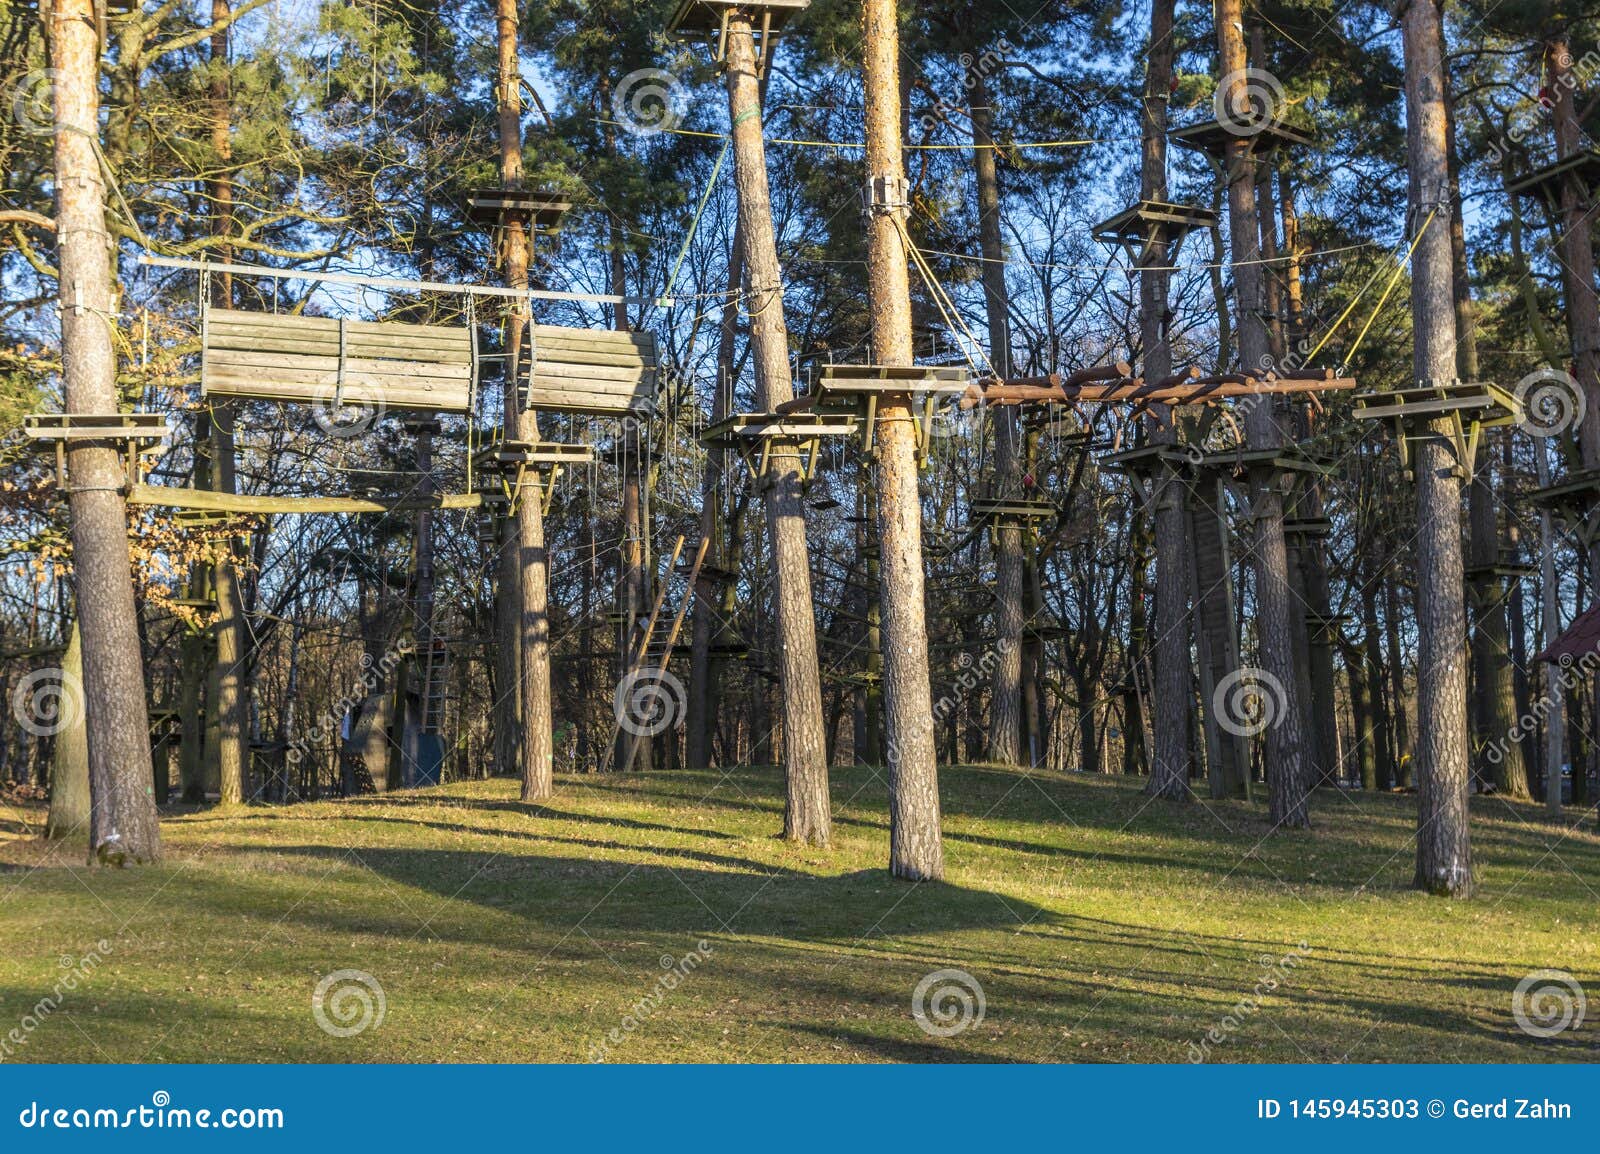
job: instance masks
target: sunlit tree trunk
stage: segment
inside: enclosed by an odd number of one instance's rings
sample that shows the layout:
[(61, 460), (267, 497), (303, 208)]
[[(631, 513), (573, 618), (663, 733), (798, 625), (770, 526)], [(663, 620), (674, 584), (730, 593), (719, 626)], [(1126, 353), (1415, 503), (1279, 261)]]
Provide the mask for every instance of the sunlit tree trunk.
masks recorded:
[[(513, 644), (517, 658), (504, 667), (517, 672), (507, 687), (512, 698), (502, 703), (501, 724), (514, 726), (518, 735), (515, 751), (523, 801), (541, 800), (553, 794), (553, 722), (551, 705), (547, 565), (540, 480), (534, 472), (526, 478), (507, 531), (507, 554), (500, 567), (502, 610), (497, 616), (504, 625), (515, 621), (516, 628), (499, 636), (499, 645)], [(518, 18), (515, 0), (497, 0), (497, 99), (500, 177), (506, 188), (520, 188), (523, 184), (520, 63), (518, 53)], [(526, 290), (531, 256), (528, 222), (516, 214), (506, 218), (502, 231), (507, 286)], [(517, 373), (507, 372), (504, 387), (504, 437), (531, 442), (539, 440), (536, 413), (523, 412), (517, 393)], [(520, 352), (530, 319), (526, 296), (513, 299), (505, 324), (505, 349), (510, 355)]]
[[(832, 836), (826, 747), (800, 461), (792, 446), (775, 445), (763, 483), (772, 565), (778, 672), (782, 691), (783, 753), (786, 787), (784, 837), (796, 841), (827, 846)], [(733, 10), (728, 27), (726, 71), (738, 198), (739, 223), (750, 290), (750, 337), (755, 363), (759, 404), (767, 412), (793, 399), (781, 271), (778, 260), (762, 135), (761, 96), (751, 24), (744, 12)]]
[[(1466, 698), (1466, 649), (1463, 564), (1460, 516), (1461, 490), (1460, 467), (1448, 442), (1448, 423), (1440, 418), (1427, 426), (1430, 436), (1415, 443), (1418, 663), (1416, 776), (1419, 806), (1415, 885), (1430, 892), (1455, 897), (1470, 897), (1473, 885), (1468, 816), (1469, 768)], [(1412, 228), (1421, 229), (1412, 260), (1413, 374), (1418, 382), (1443, 383), (1456, 376), (1455, 323), (1449, 226), (1450, 204), (1443, 89), (1449, 78), (1442, 57), (1441, 15), (1433, 0), (1411, 0), (1402, 16)]]
[[(918, 470), (909, 400), (885, 395), (880, 405), (875, 433), (884, 664), (884, 707), (890, 780), (891, 874), (911, 880), (941, 880), (944, 866), (929, 673)], [(870, 212), (867, 219), (868, 283), (874, 360), (889, 365), (914, 363), (908, 269), (910, 258), (903, 239), (909, 213), (900, 190), (907, 188), (902, 149), (902, 105), (899, 72), (899, 42), (896, 0), (864, 0), (863, 68), (867, 177), (887, 191), (887, 201)]]
[[(75, 441), (67, 454), (75, 590), (83, 657), (83, 694), (91, 796), (90, 859), (116, 865), (160, 860), (161, 838), (151, 791), (153, 775), (149, 741), (146, 690), (138, 637), (123, 486), (127, 482), (121, 453), (110, 443)], [(50, 52), (54, 69), (55, 171), (64, 400), (67, 413), (115, 414), (118, 410), (112, 327), (115, 323), (110, 245), (105, 212), (105, 184), (97, 154), (99, 53), (94, 6), (89, 0), (57, 0), (50, 15)]]
[[(1284, 501), (1275, 474), (1252, 479), (1255, 526), (1253, 550), (1261, 692), (1272, 697), (1272, 720), (1265, 732), (1265, 764), (1269, 795), (1269, 812), (1274, 826), (1301, 827), (1309, 825), (1307, 802), (1309, 787), (1293, 633), (1288, 557), (1283, 531)], [(1260, 224), (1256, 205), (1255, 158), (1249, 139), (1230, 136), (1225, 152), (1232, 262), (1237, 299), (1240, 369), (1248, 374), (1266, 371), (1270, 355), (1269, 333), (1262, 319), (1264, 297), (1260, 264)], [(1231, 109), (1248, 109), (1245, 46), (1241, 0), (1217, 0), (1215, 16), (1221, 62), (1223, 98)], [(1245, 426), (1251, 448), (1277, 448), (1285, 440), (1270, 402), (1251, 406)]]
[[(1156, 472), (1154, 523), (1156, 566), (1156, 616), (1153, 750), (1147, 794), (1186, 802), (1191, 795), (1194, 695), (1190, 625), (1191, 553), (1183, 478), (1174, 468), (1165, 465)], [(1141, 199), (1167, 202), (1167, 110), (1174, 55), (1173, 28), (1174, 0), (1154, 0), (1143, 101)], [(1168, 334), (1169, 248), (1159, 233), (1142, 251), (1140, 278), (1140, 336), (1145, 380), (1162, 380), (1172, 373), (1172, 351)], [(1176, 412), (1169, 406), (1154, 405), (1149, 422), (1149, 438), (1153, 444), (1177, 444)]]

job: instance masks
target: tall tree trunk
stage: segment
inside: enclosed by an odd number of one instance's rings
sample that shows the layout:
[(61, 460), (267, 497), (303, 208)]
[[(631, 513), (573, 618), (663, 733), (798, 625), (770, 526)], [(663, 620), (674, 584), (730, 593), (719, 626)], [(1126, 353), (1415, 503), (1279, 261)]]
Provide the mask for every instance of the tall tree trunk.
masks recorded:
[[(218, 613), (214, 628), (216, 640), (217, 739), (216, 756), (221, 804), (233, 804), (244, 800), (248, 767), (248, 692), (249, 642), (237, 561), (242, 543), (231, 537), (213, 575)], [(229, 0), (212, 0), (211, 19), (214, 30), (209, 42), (211, 141), (218, 172), (207, 188), (218, 259), (227, 264), (232, 258), (232, 246), (226, 242), (233, 230), (233, 183), (231, 177), (231, 87), (229, 69)], [(237, 493), (234, 403), (221, 399), (212, 404), (212, 478), (218, 492)], [(232, 308), (232, 275), (224, 273), (212, 277), (215, 306)]]
[[(1500, 564), (1500, 536), (1498, 503), (1493, 486), (1493, 458), (1484, 448), (1479, 454), (1479, 464), (1469, 484), (1469, 598), (1473, 619), (1471, 655), (1473, 672), (1471, 722), (1478, 778), (1493, 782), (1500, 793), (1526, 800), (1530, 796), (1522, 743), (1503, 740), (1516, 729), (1516, 709), (1507, 619), (1508, 588), (1497, 570)], [(1452, 261), (1452, 288), (1456, 326), (1456, 368), (1461, 381), (1477, 381), (1480, 374), (1474, 310), (1465, 241), (1454, 103), (1447, 85), (1443, 94), (1450, 195), (1449, 235)], [(1490, 748), (1500, 751), (1496, 757), (1488, 756)]]
[[(825, 847), (831, 841), (831, 810), (816, 633), (799, 458), (792, 444), (774, 443), (763, 483), (773, 569), (777, 659), (783, 702), (783, 752), (786, 787), (784, 838)], [(773, 226), (762, 132), (761, 97), (752, 28), (746, 13), (733, 9), (728, 24), (726, 72), (738, 198), (739, 223), (750, 287), (750, 337), (755, 362), (759, 406), (768, 412), (793, 399), (782, 281)]]
[[(67, 455), (75, 591), (83, 651), (85, 721), (91, 789), (90, 860), (113, 864), (158, 861), (161, 856), (161, 836), (150, 789), (153, 773), (149, 742), (146, 689), (139, 646), (123, 486), (127, 483), (120, 451), (110, 443), (74, 441)], [(88, 0), (57, 0), (52, 11), (49, 42), (54, 70), (55, 171), (64, 399), (67, 413), (112, 414), (117, 413), (116, 360), (112, 338), (115, 310), (103, 177), (97, 155), (99, 54), (94, 5)]]
[[(711, 742), (719, 666), (710, 651), (713, 641), (722, 634), (718, 586), (709, 577), (702, 577), (696, 590), (691, 625), (691, 663), (686, 726), (688, 768), (707, 768), (711, 763)], [(730, 246), (728, 268), (728, 293), (719, 320), (715, 386), (710, 423), (715, 424), (732, 413), (734, 356), (741, 288), (744, 282), (743, 232), (736, 222)], [(721, 492), (725, 470), (725, 450), (708, 449), (701, 487), (701, 534), (709, 542), (704, 566), (723, 567), (724, 514)]]
[[(1254, 557), (1261, 692), (1271, 697), (1272, 719), (1265, 732), (1269, 813), (1274, 826), (1303, 827), (1310, 825), (1306, 801), (1309, 790), (1303, 735), (1303, 706), (1298, 689), (1287, 550), (1283, 534), (1284, 502), (1275, 473), (1252, 479), (1255, 520)], [(1231, 249), (1237, 298), (1240, 368), (1247, 373), (1263, 371), (1270, 356), (1270, 337), (1262, 316), (1265, 310), (1260, 255), (1260, 225), (1256, 201), (1255, 160), (1251, 140), (1230, 135), (1225, 151)], [(1241, 112), (1248, 108), (1245, 46), (1241, 0), (1217, 0), (1215, 15), (1226, 105)], [(1245, 420), (1251, 448), (1277, 448), (1285, 440), (1270, 402), (1252, 406)]]
[[(506, 603), (500, 619), (503, 624), (515, 623), (515, 630), (500, 635), (498, 643), (515, 645), (514, 682), (515, 717), (504, 707), (499, 720), (517, 727), (516, 753), (523, 801), (538, 801), (553, 795), (553, 720), (551, 702), (547, 569), (541, 486), (538, 474), (532, 473), (525, 479), (507, 530), (509, 550), (500, 567), (501, 589), (497, 592)], [(516, 0), (496, 0), (498, 133), (500, 176), (506, 188), (520, 188), (523, 184), (520, 70)], [(514, 365), (530, 320), (528, 298), (514, 297), (505, 321), (505, 350), (508, 356), (504, 388), (504, 437), (535, 443), (539, 438), (536, 413), (522, 412), (516, 388), (521, 366)], [(527, 219), (512, 213), (502, 222), (507, 286), (521, 290), (527, 288), (531, 253)]]
[[(1194, 695), (1190, 625), (1190, 550), (1183, 478), (1173, 466), (1159, 466), (1154, 487), (1156, 575), (1156, 614), (1153, 757), (1146, 793), (1187, 802), (1191, 795)], [(1154, 0), (1143, 104), (1140, 199), (1163, 202), (1167, 200), (1167, 110), (1174, 55), (1173, 26), (1175, 0)], [(1168, 333), (1169, 251), (1164, 234), (1156, 232), (1142, 250), (1140, 277), (1140, 332), (1144, 379), (1152, 381), (1168, 378), (1172, 370), (1172, 352)], [(1175, 445), (1178, 440), (1175, 410), (1167, 405), (1152, 405), (1148, 434), (1152, 443)]]
[[(1578, 433), (1582, 460), (1585, 469), (1600, 468), (1600, 298), (1597, 294), (1594, 243), (1595, 205), (1591, 202), (1588, 184), (1577, 168), (1564, 175), (1560, 199), (1562, 223), (1562, 272), (1569, 332), (1573, 351), (1573, 370), (1587, 403)], [(1559, 161), (1569, 159), (1590, 145), (1574, 101), (1579, 88), (1572, 74), (1572, 60), (1567, 39), (1559, 38), (1551, 40), (1546, 51), (1547, 88), (1553, 95), (1552, 117)], [(1596, 747), (1591, 741), (1589, 758), (1573, 763), (1573, 803), (1586, 799), (1588, 770), (1594, 761)], [(1600, 538), (1587, 557), (1591, 589), (1600, 589)], [(1600, 678), (1592, 679), (1590, 705), (1594, 716), (1600, 719)], [(1591, 528), (1600, 512), (1591, 512)]]
[[(891, 874), (911, 880), (942, 880), (944, 867), (929, 672), (917, 459), (909, 397), (885, 395), (879, 408), (875, 436), (884, 649), (884, 696), (890, 776)], [(874, 358), (881, 364), (910, 365), (913, 358), (908, 266), (911, 260), (902, 240), (909, 216), (903, 155), (897, 0), (864, 0), (863, 65), (867, 177), (885, 192), (887, 203), (874, 207), (867, 219), (868, 279)]]
[[(1022, 712), (1022, 651), (1024, 627), (1023, 531), (1015, 522), (999, 522), (995, 528), (996, 580), (996, 660), (992, 674), (987, 759), (998, 764), (1015, 765), (1021, 762)], [(992, 136), (994, 115), (983, 61), (977, 60), (967, 68), (973, 135), (973, 160), (977, 186), (979, 228), (991, 371), (1002, 380), (1011, 376), (1009, 310), (1001, 216), (997, 150)], [(994, 433), (994, 497), (1002, 499), (1020, 497), (1023, 470), (1020, 413), (1016, 407), (1002, 406), (992, 409)]]
[[(1455, 897), (1470, 897), (1473, 885), (1468, 812), (1470, 772), (1466, 701), (1466, 649), (1463, 564), (1460, 517), (1462, 462), (1455, 461), (1448, 440), (1449, 423), (1441, 419), (1429, 423), (1428, 437), (1416, 443), (1414, 465), (1417, 495), (1418, 743), (1417, 747), (1418, 827), (1415, 885), (1432, 893)], [(1449, 80), (1442, 56), (1441, 12), (1433, 0), (1410, 0), (1403, 17), (1411, 217), (1420, 234), (1411, 263), (1415, 381), (1441, 384), (1455, 377), (1455, 322), (1449, 230), (1450, 196), (1443, 89)], [(1424, 223), (1434, 211), (1441, 216), (1430, 228)]]

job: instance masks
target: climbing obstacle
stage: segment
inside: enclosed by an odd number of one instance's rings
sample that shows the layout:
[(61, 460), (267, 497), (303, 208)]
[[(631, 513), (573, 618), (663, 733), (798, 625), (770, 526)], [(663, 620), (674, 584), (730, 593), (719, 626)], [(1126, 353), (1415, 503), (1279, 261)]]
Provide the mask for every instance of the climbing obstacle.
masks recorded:
[(912, 407), (918, 454), (923, 453), (932, 436), (932, 423), (939, 404), (965, 395), (970, 386), (967, 370), (960, 366), (845, 364), (823, 365), (809, 392), (778, 408), (785, 417), (809, 411), (819, 417), (852, 420), (860, 436), (862, 451), (869, 455), (873, 452), (878, 411), (882, 403), (906, 402)]
[(1442, 419), (1450, 426), (1443, 436), (1455, 451), (1457, 468), (1464, 480), (1472, 479), (1482, 429), (1507, 425), (1520, 421), (1523, 408), (1515, 395), (1491, 383), (1450, 380), (1399, 390), (1373, 392), (1357, 395), (1354, 414), (1358, 419), (1390, 422), (1405, 471), (1411, 472), (1410, 446), (1420, 441), (1437, 439), (1441, 436), (1431, 426)]
[(1219, 163), (1224, 159), (1228, 143), (1242, 141), (1251, 153), (1266, 154), (1292, 147), (1314, 146), (1315, 138), (1308, 132), (1277, 117), (1257, 115), (1240, 117), (1227, 123), (1214, 119), (1171, 130), (1168, 135), (1174, 144), (1206, 155)]
[(1131, 266), (1138, 267), (1147, 248), (1158, 244), (1166, 246), (1166, 259), (1174, 257), (1191, 231), (1210, 228), (1218, 222), (1217, 214), (1208, 208), (1142, 199), (1115, 215), (1093, 226), (1092, 234), (1095, 241), (1123, 250)]
[(1600, 189), (1600, 149), (1588, 148), (1534, 170), (1527, 175), (1506, 184), (1506, 192), (1510, 195), (1540, 200), (1553, 211), (1559, 209), (1562, 189), (1570, 175), (1576, 175), (1581, 185), (1587, 190)]
[(471, 326), (426, 325), (252, 312), (206, 306), (202, 309), (202, 395), (303, 403), (467, 412), (471, 406), (479, 356)]
[(682, 0), (669, 20), (666, 30), (667, 35), (679, 39), (714, 37), (713, 59), (720, 62), (726, 59), (726, 47), (730, 21), (735, 13), (741, 13), (750, 20), (755, 40), (757, 76), (763, 74), (771, 53), (770, 42), (794, 16), (804, 11), (811, 0)]
[(657, 408), (659, 356), (653, 334), (529, 324), (523, 354), (517, 358), (518, 387), (523, 409), (600, 416), (651, 415)]
[(121, 446), (126, 456), (127, 476), (132, 480), (139, 479), (143, 455), (160, 451), (160, 442), (171, 436), (173, 430), (162, 414), (143, 412), (108, 414), (51, 413), (25, 415), (22, 429), (23, 435), (37, 450), (54, 453), (59, 486), (65, 490), (67, 453), (74, 445), (97, 444)]
[(856, 435), (859, 423), (851, 416), (813, 412), (791, 412), (736, 414), (707, 427), (699, 439), (706, 448), (734, 450), (748, 469), (752, 479), (758, 480), (768, 474), (775, 456), (799, 456), (802, 478), (813, 477), (823, 438)]

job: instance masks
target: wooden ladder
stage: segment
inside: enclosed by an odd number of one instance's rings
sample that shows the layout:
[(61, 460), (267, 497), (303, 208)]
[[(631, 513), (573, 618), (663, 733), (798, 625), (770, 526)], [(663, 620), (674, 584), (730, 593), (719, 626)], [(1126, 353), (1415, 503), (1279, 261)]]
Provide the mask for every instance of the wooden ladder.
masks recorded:
[[(682, 552), (685, 539), (681, 534), (676, 541), (657, 595), (638, 643), (630, 644), (624, 677), (643, 667), (644, 658), (650, 650), (656, 624), (666, 597), (668, 581)], [(689, 606), (695, 596), (698, 577), (710, 542), (709, 537), (702, 537), (687, 577), (684, 595), (677, 609), (662, 647), (660, 666), (664, 668), (668, 663)], [(611, 768), (622, 721), (619, 714), (614, 720), (601, 769), (604, 773)], [(628, 743), (627, 753), (620, 772), (629, 772), (639, 744), (634, 741)]]
[(420, 724), (423, 731), (429, 733), (438, 733), (442, 729), (447, 692), (447, 678), (449, 667), (448, 642), (442, 638), (433, 638), (422, 655), (423, 667), (423, 688)]

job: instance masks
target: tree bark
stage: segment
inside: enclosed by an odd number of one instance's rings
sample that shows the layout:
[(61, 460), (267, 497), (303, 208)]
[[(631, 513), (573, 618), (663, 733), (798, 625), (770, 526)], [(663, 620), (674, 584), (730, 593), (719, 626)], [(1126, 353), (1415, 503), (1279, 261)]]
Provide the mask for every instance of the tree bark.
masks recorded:
[[(691, 660), (686, 727), (686, 758), (689, 768), (710, 767), (717, 667), (709, 648), (720, 634), (719, 591), (715, 582), (703, 576), (696, 591), (691, 626)], [(728, 294), (721, 311), (718, 330), (717, 371), (710, 423), (715, 424), (732, 413), (734, 352), (740, 295), (744, 280), (743, 233), (736, 222), (730, 245), (728, 269)], [(721, 490), (725, 473), (725, 450), (708, 449), (701, 487), (701, 534), (709, 542), (704, 565), (723, 566), (723, 514)]]
[[(929, 672), (917, 459), (909, 398), (886, 395), (880, 404), (875, 432), (884, 663), (884, 702), (890, 782), (891, 874), (910, 880), (942, 880), (944, 867)], [(913, 362), (908, 266), (911, 260), (902, 240), (909, 215), (903, 154), (897, 6), (895, 0), (864, 0), (863, 64), (867, 177), (887, 192), (887, 202), (868, 213), (868, 283), (874, 358), (880, 364), (907, 365)]]
[[(121, 453), (112, 443), (78, 441), (67, 453), (75, 589), (84, 664), (83, 691), (91, 793), (90, 860), (117, 865), (160, 860), (161, 836), (151, 790), (153, 774), (148, 733), (147, 697), (138, 638), (123, 487), (126, 482)], [(66, 413), (115, 414), (118, 410), (112, 326), (116, 324), (103, 177), (97, 155), (99, 48), (93, 4), (88, 0), (57, 0), (51, 13), (50, 51), (54, 69), (55, 157), (63, 376)]]
[[(774, 444), (763, 486), (773, 568), (777, 661), (783, 700), (783, 752), (786, 787), (784, 838), (825, 847), (832, 839), (826, 744), (800, 462), (793, 445)], [(750, 339), (754, 355), (759, 405), (768, 412), (793, 398), (782, 282), (773, 223), (762, 133), (761, 99), (752, 28), (747, 13), (732, 9), (728, 24), (726, 70), (741, 232), (750, 288)]]
[[(1460, 508), (1462, 462), (1455, 461), (1447, 439), (1449, 425), (1441, 419), (1429, 423), (1426, 438), (1415, 443), (1418, 660), (1417, 750), (1418, 822), (1415, 886), (1436, 894), (1468, 898), (1473, 888), (1468, 812), (1470, 768), (1466, 702), (1466, 640)], [(1440, 383), (1455, 378), (1455, 321), (1449, 232), (1450, 198), (1443, 89), (1449, 78), (1442, 57), (1441, 15), (1433, 0), (1410, 0), (1402, 20), (1412, 223), (1423, 232), (1415, 244), (1412, 265), (1413, 366), (1416, 382)], [(1430, 212), (1444, 218), (1426, 225)]]
[[(1264, 733), (1270, 817), (1275, 827), (1308, 827), (1307, 802), (1309, 787), (1303, 736), (1303, 708), (1298, 689), (1287, 550), (1283, 533), (1284, 501), (1275, 473), (1252, 479), (1255, 518), (1254, 557), (1261, 692), (1271, 697), (1271, 721)], [(1270, 356), (1270, 337), (1262, 316), (1265, 308), (1260, 264), (1260, 224), (1256, 203), (1255, 160), (1249, 139), (1229, 137), (1225, 151), (1231, 255), (1237, 299), (1240, 364), (1244, 372), (1264, 371)], [(1225, 98), (1233, 108), (1247, 108), (1245, 71), (1247, 67), (1241, 0), (1218, 0), (1215, 14)], [(1251, 448), (1277, 448), (1284, 440), (1270, 402), (1253, 405), (1245, 420)]]
[[(516, 660), (504, 663), (508, 673), (515, 667), (514, 691), (515, 715), (503, 705), (500, 722), (516, 727), (516, 750), (522, 801), (537, 801), (553, 796), (553, 724), (550, 671), (547, 555), (543, 519), (542, 485), (536, 472), (525, 478), (508, 527), (508, 556), (502, 559), (498, 596), (506, 602), (497, 615), (502, 624), (516, 623), (514, 629), (500, 634), (500, 645), (513, 644)], [(521, 84), (516, 0), (496, 0), (497, 52), (497, 110), (500, 176), (506, 188), (521, 188), (523, 181), (521, 111)], [(516, 388), (521, 366), (515, 365), (530, 318), (527, 297), (514, 298), (505, 321), (505, 350), (509, 356), (504, 385), (504, 437), (535, 443), (539, 438), (536, 413), (522, 411)], [(515, 213), (505, 218), (502, 229), (507, 287), (527, 289), (531, 252), (527, 221)]]
[[(1156, 614), (1153, 757), (1146, 794), (1187, 802), (1191, 796), (1194, 684), (1191, 662), (1190, 550), (1183, 478), (1173, 466), (1161, 466), (1153, 490), (1156, 566)], [(1167, 201), (1167, 111), (1174, 56), (1174, 0), (1154, 0), (1143, 98), (1141, 199)], [(1172, 353), (1168, 332), (1170, 274), (1165, 269), (1171, 255), (1163, 234), (1156, 232), (1142, 250), (1140, 275), (1140, 332), (1145, 380), (1164, 380), (1172, 372)], [(1152, 405), (1148, 427), (1151, 443), (1175, 445), (1178, 440), (1175, 410), (1165, 405)]]
[(75, 621), (70, 628), (67, 647), (62, 660), (62, 681), (66, 691), (62, 700), (59, 719), (68, 723), (54, 735), (49, 783), (49, 805), (44, 836), (54, 839), (83, 836), (87, 833), (92, 808), (89, 768), (83, 711), (68, 708), (73, 686), (82, 684), (83, 666), (80, 632)]
[[(987, 760), (1007, 766), (1021, 763), (1022, 713), (1022, 649), (1025, 624), (1023, 530), (1015, 522), (1001, 522), (995, 526), (996, 592), (996, 660), (991, 677)], [(970, 93), (974, 168), (976, 177), (982, 276), (989, 341), (989, 365), (994, 375), (1004, 380), (1011, 376), (1009, 308), (1001, 218), (997, 152), (992, 134), (994, 117), (983, 61), (976, 61), (967, 68), (967, 85)], [(1003, 405), (992, 410), (994, 434), (994, 497), (1002, 499), (1020, 497), (1023, 466), (1019, 408)]]

